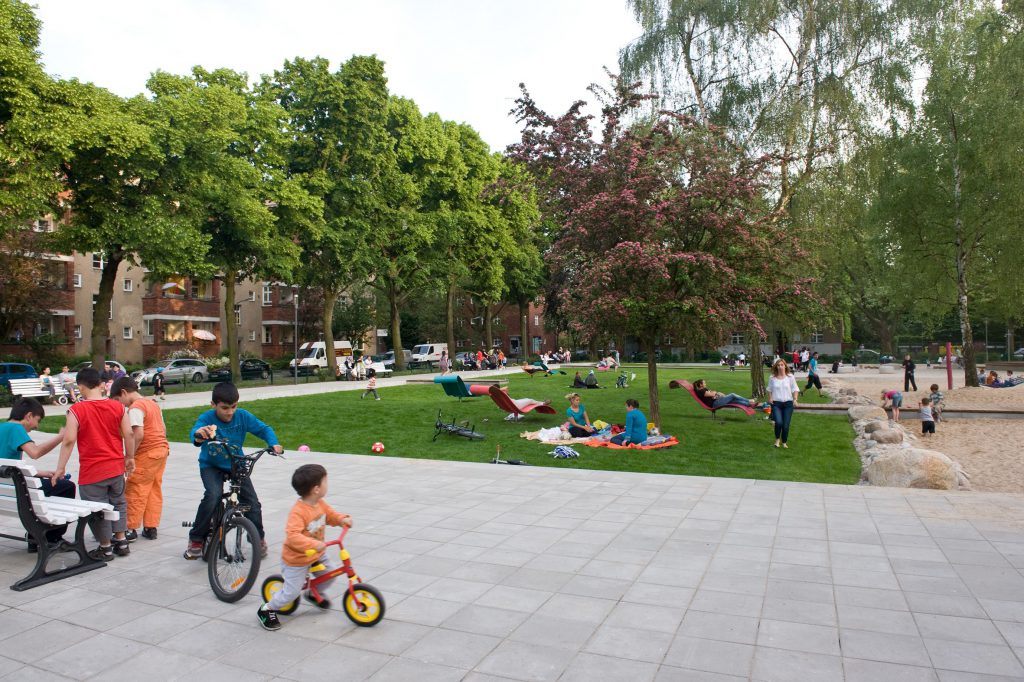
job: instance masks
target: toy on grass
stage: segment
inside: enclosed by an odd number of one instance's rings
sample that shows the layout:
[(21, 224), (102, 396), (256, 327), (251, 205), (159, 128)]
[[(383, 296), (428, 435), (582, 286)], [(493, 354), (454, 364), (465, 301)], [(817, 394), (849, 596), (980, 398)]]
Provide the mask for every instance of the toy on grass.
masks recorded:
[(385, 447), (383, 443), (378, 441), (374, 443), (371, 447), (371, 451), (378, 454), (385, 452)]
[(308, 445), (302, 444), (297, 449), (297, 451), (302, 452), (308, 452), (310, 451), (310, 447)]

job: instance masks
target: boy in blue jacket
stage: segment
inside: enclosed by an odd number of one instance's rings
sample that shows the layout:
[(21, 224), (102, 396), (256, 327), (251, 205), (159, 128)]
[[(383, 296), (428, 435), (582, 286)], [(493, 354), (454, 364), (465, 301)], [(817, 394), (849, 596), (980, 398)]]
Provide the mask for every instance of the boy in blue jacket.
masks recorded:
[[(244, 409), (238, 409), (239, 394), (237, 388), (228, 381), (216, 385), (212, 391), (212, 408), (199, 416), (190, 433), (192, 443), (201, 448), (199, 457), (200, 473), (205, 491), (189, 534), (189, 542), (183, 557), (189, 560), (199, 559), (202, 554), (203, 543), (231, 468), (230, 459), (221, 447), (211, 449), (206, 441), (215, 437), (226, 440), (232, 445), (241, 448), (248, 433), (263, 440), (280, 455), (283, 451), (272, 428)], [(251, 510), (244, 515), (255, 524), (261, 539), (261, 555), (267, 557), (267, 545), (262, 520), (261, 505), (250, 477), (242, 482), (239, 499), (241, 503), (249, 506)]]

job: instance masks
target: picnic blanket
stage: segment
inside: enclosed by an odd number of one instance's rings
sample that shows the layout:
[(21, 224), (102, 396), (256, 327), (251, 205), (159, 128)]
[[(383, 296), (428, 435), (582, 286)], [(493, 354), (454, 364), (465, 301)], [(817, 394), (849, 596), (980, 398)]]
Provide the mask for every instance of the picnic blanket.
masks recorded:
[(613, 443), (609, 440), (605, 440), (600, 438), (591, 438), (584, 441), (583, 445), (591, 447), (606, 447), (612, 449), (623, 449), (644, 450), (657, 449), (669, 447), (679, 444), (679, 440), (673, 436), (667, 436), (666, 439), (652, 444), (636, 444), (618, 445)]

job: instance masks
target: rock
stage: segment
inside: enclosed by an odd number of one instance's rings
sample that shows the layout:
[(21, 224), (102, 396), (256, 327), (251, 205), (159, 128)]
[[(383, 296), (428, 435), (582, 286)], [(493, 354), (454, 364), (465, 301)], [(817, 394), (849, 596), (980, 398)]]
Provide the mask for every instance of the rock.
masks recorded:
[(844, 388), (840, 390), (840, 393), (844, 395), (851, 396), (857, 395), (857, 393), (855, 389), (851, 388)]
[(894, 366), (885, 364), (879, 366), (878, 370), (880, 374), (895, 374), (896, 371)]
[(848, 409), (848, 413), (850, 421), (867, 420), (877, 420), (888, 421), (888, 415), (882, 408), (874, 406), (855, 406)]
[(887, 429), (889, 425), (885, 422), (879, 421), (870, 421), (864, 425), (864, 432), (868, 434), (872, 433), (881, 429)]
[(962, 474), (959, 465), (940, 452), (915, 448), (891, 450), (876, 457), (866, 466), (865, 475), (869, 483), (876, 486), (952, 490), (958, 489)]
[(890, 428), (880, 428), (871, 433), (870, 438), (876, 442), (886, 444), (897, 444), (903, 442), (903, 433), (898, 430)]

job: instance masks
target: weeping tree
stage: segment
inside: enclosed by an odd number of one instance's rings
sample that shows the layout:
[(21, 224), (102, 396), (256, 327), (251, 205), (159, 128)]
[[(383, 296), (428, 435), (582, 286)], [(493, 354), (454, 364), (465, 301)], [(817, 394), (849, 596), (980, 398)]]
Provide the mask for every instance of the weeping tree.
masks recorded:
[[(524, 87), (513, 113), (523, 125), (523, 141), (509, 148), (512, 156), (532, 171), (544, 196), (541, 205), (559, 230), (545, 260), (563, 286), (553, 294), (560, 299), (560, 313), (576, 328), (592, 338), (620, 332), (636, 336), (648, 354), (650, 418), (660, 425), (660, 414), (655, 347), (661, 337), (672, 334), (693, 343), (715, 342), (734, 325), (757, 326), (749, 301), (767, 299), (768, 275), (782, 256), (774, 246), (778, 228), (759, 207), (765, 165), (739, 154), (716, 133), (686, 115), (664, 111), (642, 124), (628, 125), (626, 121), (651, 99), (639, 93), (638, 86), (613, 77), (611, 89), (590, 88), (602, 103), (599, 140), (591, 134), (592, 117), (583, 113), (585, 102), (575, 102), (566, 114), (554, 117), (541, 110)], [(777, 296), (788, 282), (774, 280), (773, 293)], [(800, 291), (793, 286), (786, 293), (799, 297)]]

